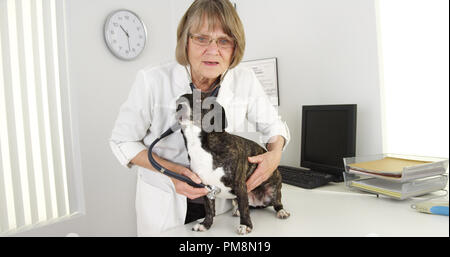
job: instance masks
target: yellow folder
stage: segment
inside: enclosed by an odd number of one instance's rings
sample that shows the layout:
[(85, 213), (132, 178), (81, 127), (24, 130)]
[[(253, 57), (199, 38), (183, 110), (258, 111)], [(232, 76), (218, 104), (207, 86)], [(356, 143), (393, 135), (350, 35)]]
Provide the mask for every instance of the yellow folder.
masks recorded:
[(399, 174), (407, 167), (431, 163), (430, 161), (422, 161), (405, 159), (399, 158), (390, 157), (386, 157), (379, 160), (371, 161), (349, 164), (350, 168), (355, 168), (353, 169), (369, 172), (395, 174)]

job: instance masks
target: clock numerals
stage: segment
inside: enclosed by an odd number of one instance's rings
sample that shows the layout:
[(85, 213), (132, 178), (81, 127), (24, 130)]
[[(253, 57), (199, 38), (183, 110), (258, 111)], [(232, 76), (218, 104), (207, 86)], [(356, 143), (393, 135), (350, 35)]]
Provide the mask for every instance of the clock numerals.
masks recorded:
[(144, 49), (146, 37), (145, 32), (145, 27), (136, 15), (130, 11), (120, 10), (115, 13), (110, 15), (105, 24), (105, 39), (108, 46), (115, 56), (121, 59), (130, 60), (138, 56), (142, 51)]

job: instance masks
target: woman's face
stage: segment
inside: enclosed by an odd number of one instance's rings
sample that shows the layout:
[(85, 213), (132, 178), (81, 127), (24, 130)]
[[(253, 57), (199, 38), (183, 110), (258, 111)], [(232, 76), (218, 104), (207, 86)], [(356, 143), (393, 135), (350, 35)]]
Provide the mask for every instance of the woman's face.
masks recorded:
[(195, 43), (191, 37), (189, 37), (188, 44), (188, 57), (193, 76), (199, 76), (198, 79), (202, 78), (215, 79), (227, 70), (231, 63), (234, 47), (228, 48), (219, 48), (215, 39), (222, 38), (226, 38), (231, 39), (222, 29), (220, 26), (216, 26), (212, 32), (209, 29), (208, 23), (205, 18), (199, 31), (191, 31), (191, 34), (208, 36), (214, 40), (208, 46), (202, 46)]

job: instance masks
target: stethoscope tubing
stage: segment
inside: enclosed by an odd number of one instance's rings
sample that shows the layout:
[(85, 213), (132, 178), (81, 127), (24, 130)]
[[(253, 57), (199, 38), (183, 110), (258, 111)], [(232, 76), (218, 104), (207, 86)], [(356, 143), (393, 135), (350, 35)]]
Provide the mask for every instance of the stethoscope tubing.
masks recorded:
[(148, 158), (151, 164), (155, 169), (164, 174), (179, 180), (187, 183), (192, 186), (196, 188), (203, 188), (207, 186), (202, 183), (196, 183), (189, 178), (185, 176), (165, 168), (161, 165), (153, 158), (152, 154), (152, 150), (157, 143), (162, 139), (172, 134), (180, 128), (178, 124), (176, 124), (170, 128), (165, 132), (151, 144), (148, 150)]

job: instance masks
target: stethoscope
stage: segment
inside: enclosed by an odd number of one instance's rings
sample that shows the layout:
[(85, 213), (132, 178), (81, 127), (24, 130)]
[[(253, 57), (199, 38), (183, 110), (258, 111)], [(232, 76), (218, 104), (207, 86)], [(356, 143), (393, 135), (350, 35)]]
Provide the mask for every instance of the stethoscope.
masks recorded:
[[(185, 176), (179, 174), (173, 171), (166, 169), (155, 160), (152, 155), (152, 150), (157, 143), (164, 138), (168, 136), (181, 129), (181, 127), (178, 122), (177, 122), (163, 133), (162, 135), (153, 141), (148, 150), (148, 159), (154, 168), (163, 174), (174, 178), (184, 182), (196, 188), (205, 188), (209, 191), (207, 195), (208, 199), (214, 200), (219, 193), (221, 192), (220, 188), (212, 185), (206, 185), (202, 183), (196, 183), (189, 178)], [(210, 96), (217, 97), (220, 86), (223, 79), (228, 70), (221, 76), (219, 83), (216, 84)], [(188, 70), (186, 66), (185, 67), (188, 73), (190, 82), (190, 87), (193, 93), (195, 88)]]

